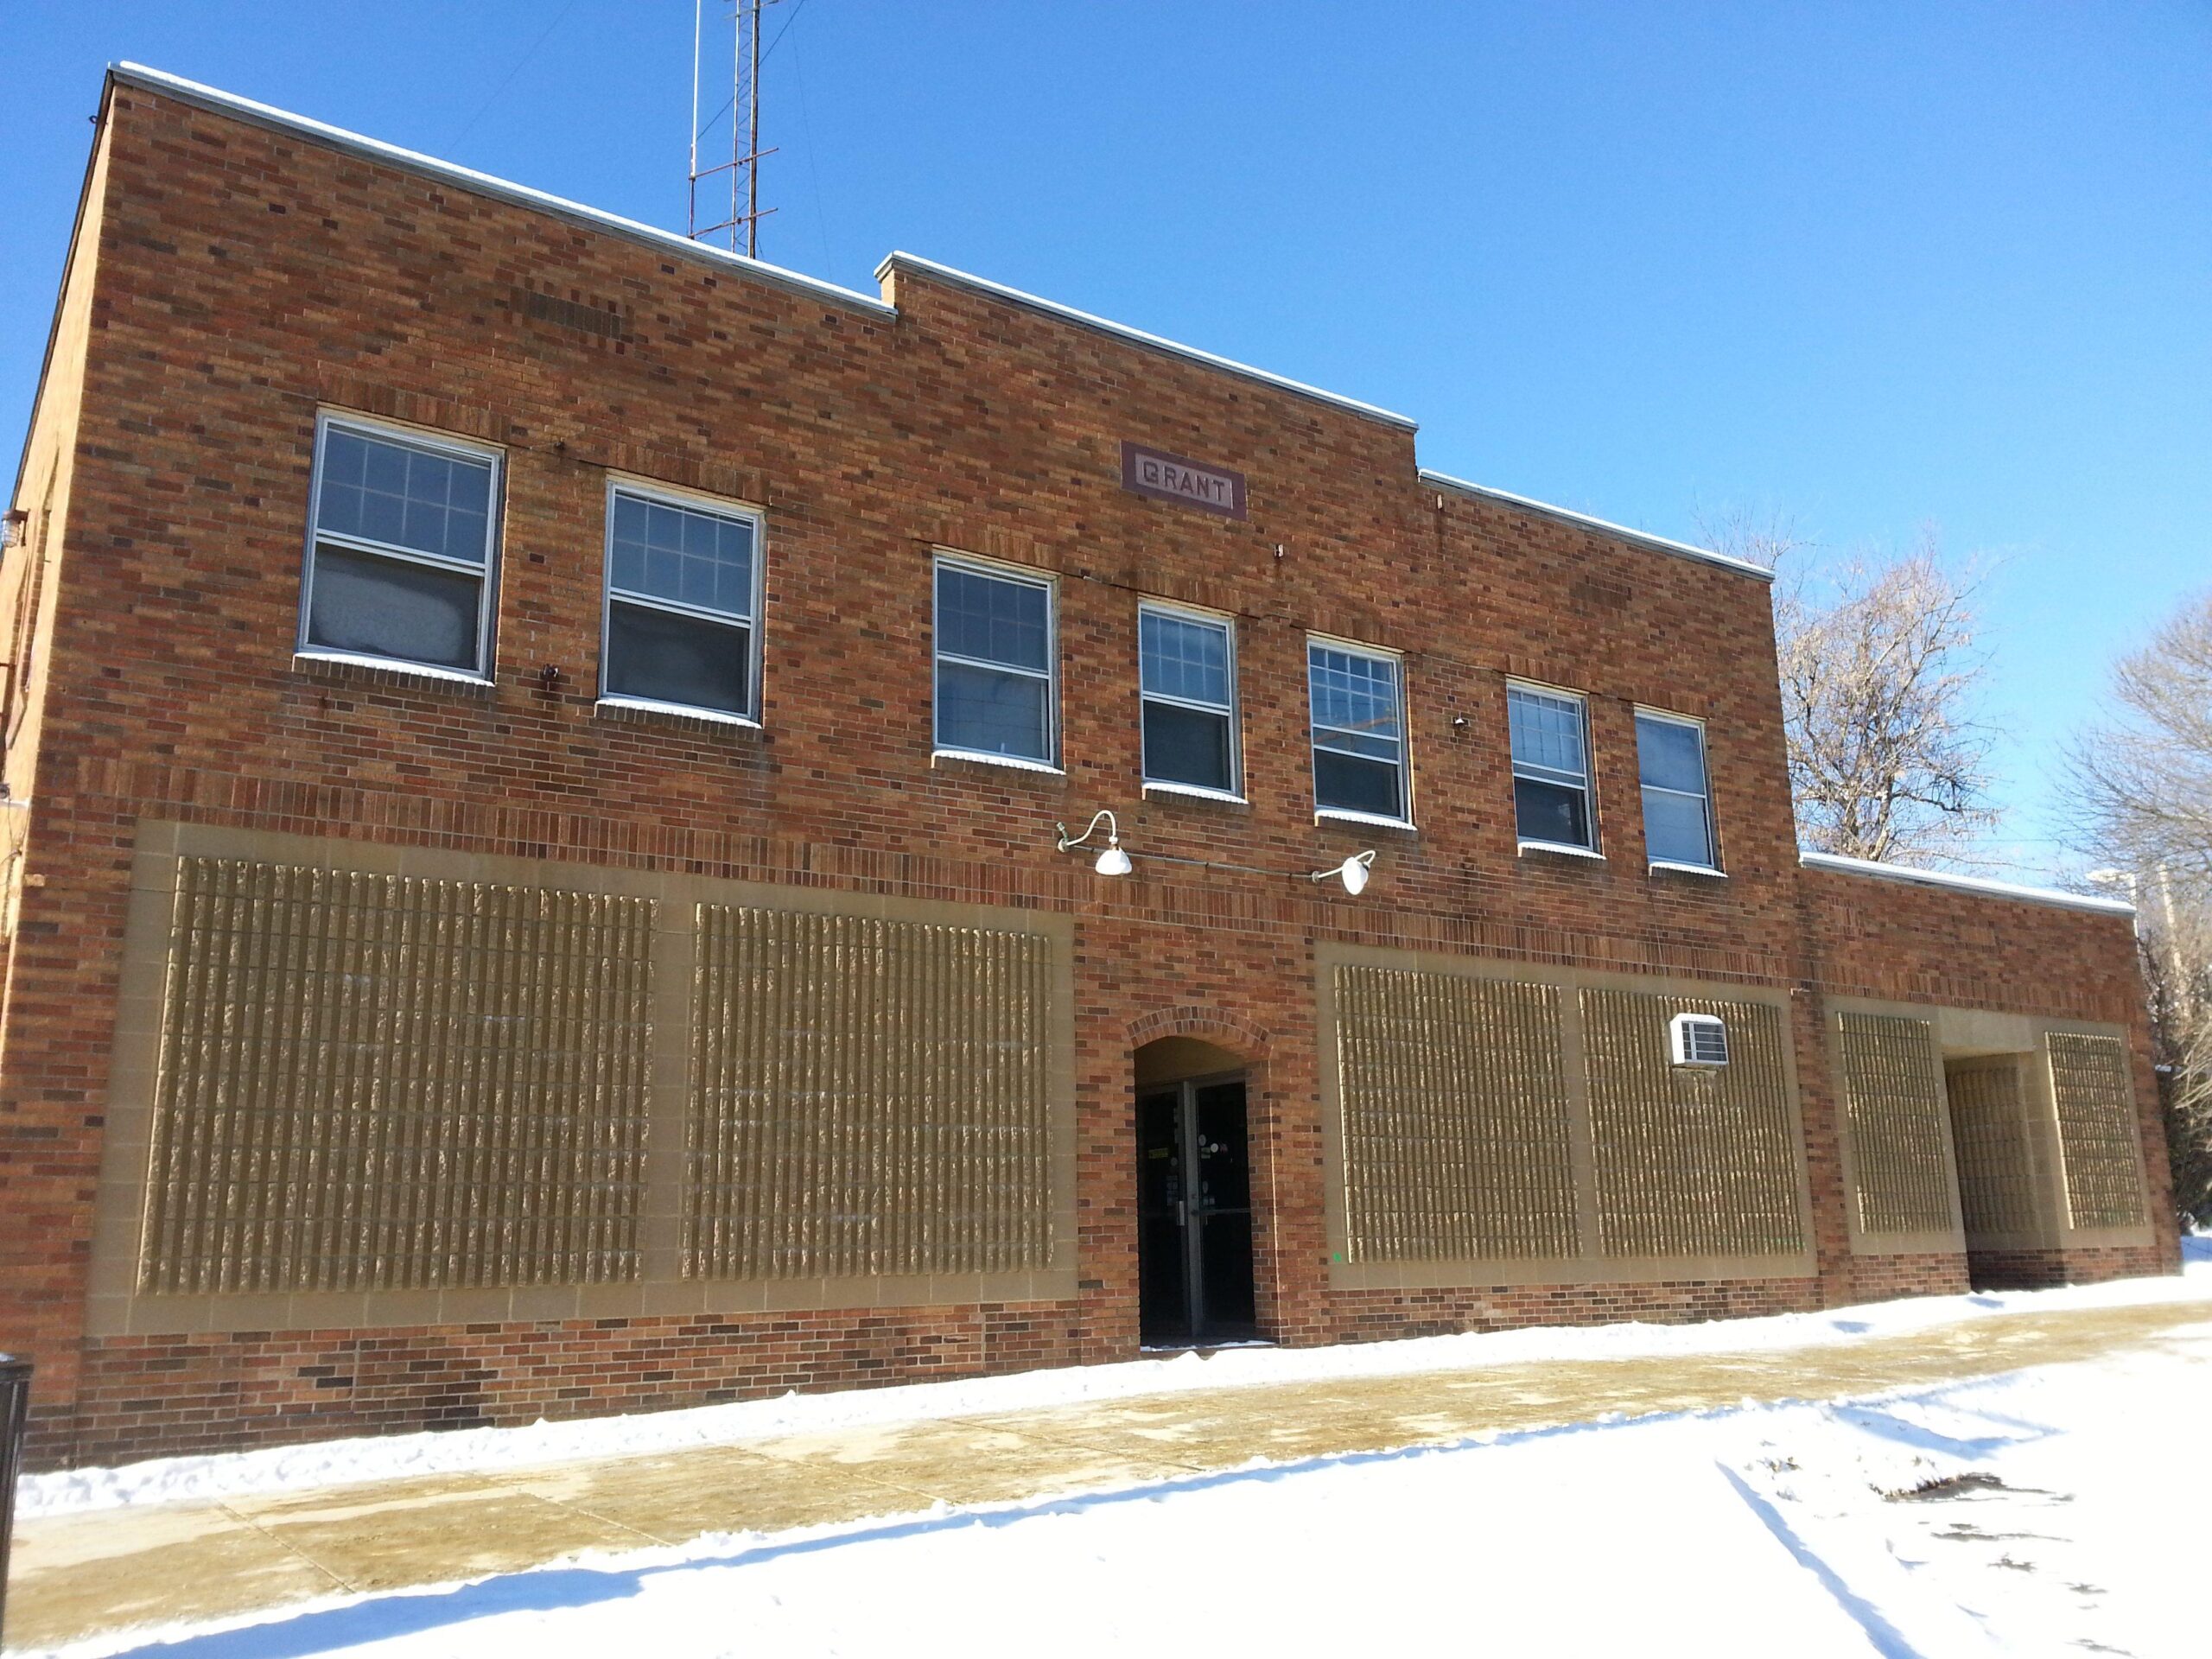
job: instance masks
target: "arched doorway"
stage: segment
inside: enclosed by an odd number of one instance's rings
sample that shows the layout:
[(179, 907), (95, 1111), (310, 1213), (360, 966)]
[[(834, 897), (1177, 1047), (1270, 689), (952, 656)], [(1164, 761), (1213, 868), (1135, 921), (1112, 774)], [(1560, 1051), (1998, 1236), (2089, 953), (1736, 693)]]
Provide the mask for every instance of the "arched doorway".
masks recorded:
[(1141, 1340), (1146, 1347), (1184, 1347), (1252, 1339), (1257, 1336), (1250, 1145), (1248, 1127), (1248, 1077), (1244, 1061), (1231, 1052), (1195, 1037), (1177, 1035), (1145, 1044), (1135, 1053)]

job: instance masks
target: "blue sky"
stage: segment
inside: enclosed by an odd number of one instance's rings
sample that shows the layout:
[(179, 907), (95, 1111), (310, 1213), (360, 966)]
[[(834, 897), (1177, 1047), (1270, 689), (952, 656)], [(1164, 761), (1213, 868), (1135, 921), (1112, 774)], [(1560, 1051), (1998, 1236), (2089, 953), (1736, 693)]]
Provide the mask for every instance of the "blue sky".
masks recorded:
[[(1304, 0), (779, 0), (766, 76), (765, 257), (858, 288), (896, 246), (1416, 416), (1424, 464), (1671, 535), (1695, 538), (1698, 514), (1736, 505), (1789, 514), (1829, 550), (1901, 543), (1932, 522), (1952, 550), (2000, 556), (1986, 604), (2010, 859), (2031, 878), (2056, 867), (2047, 782), (2058, 743), (2091, 708), (2108, 662), (2184, 594), (2212, 583), (2212, 5), (1307, 3)], [(105, 61), (127, 57), (648, 221), (683, 229), (691, 10), (686, 0), (476, 0), (471, 4), (10, 0), (0, 211), (0, 444), (20, 445)]]

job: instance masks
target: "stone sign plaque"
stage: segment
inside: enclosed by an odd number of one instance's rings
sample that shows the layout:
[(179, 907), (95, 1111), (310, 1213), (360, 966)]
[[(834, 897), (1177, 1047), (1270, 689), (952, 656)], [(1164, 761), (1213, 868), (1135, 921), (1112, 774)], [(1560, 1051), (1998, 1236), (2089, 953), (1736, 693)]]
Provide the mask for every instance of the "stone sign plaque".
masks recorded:
[(1136, 493), (1198, 508), (1240, 520), (1247, 518), (1246, 480), (1241, 473), (1209, 466), (1125, 441), (1122, 446), (1122, 486)]

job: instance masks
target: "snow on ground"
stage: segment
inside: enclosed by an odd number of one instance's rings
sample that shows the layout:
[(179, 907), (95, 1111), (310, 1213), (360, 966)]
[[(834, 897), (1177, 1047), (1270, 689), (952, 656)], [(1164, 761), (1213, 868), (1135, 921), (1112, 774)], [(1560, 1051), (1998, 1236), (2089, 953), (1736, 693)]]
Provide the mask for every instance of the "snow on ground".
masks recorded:
[[(503, 1653), (588, 1659), (645, 1647), (658, 1659), (734, 1656), (1089, 1656), (1195, 1643), (1228, 1652), (1754, 1656), (1934, 1659), (2116, 1653), (2159, 1659), (2203, 1654), (2202, 1494), (2211, 1488), (2212, 1321), (2116, 1357), (1840, 1403), (1792, 1404), (1511, 1434), (1447, 1448), (1316, 1459), (1084, 1497), (898, 1517), (803, 1533), (710, 1536), (682, 1549), (601, 1555), (468, 1585), (321, 1604), (251, 1624), (134, 1636), (119, 1649), (150, 1659), (420, 1659)], [(112, 1643), (64, 1650), (73, 1659), (118, 1651)]]
[(1397, 1376), (1550, 1360), (1573, 1361), (1771, 1351), (1901, 1335), (2003, 1313), (2212, 1300), (2212, 1236), (2185, 1242), (2194, 1255), (2185, 1275), (2052, 1290), (1917, 1299), (1823, 1312), (1681, 1325), (1620, 1325), (1540, 1328), (1306, 1350), (1252, 1347), (1109, 1365), (1066, 1368), (974, 1380), (770, 1399), (728, 1405), (521, 1427), (339, 1440), (237, 1453), (175, 1458), (25, 1477), (18, 1486), (18, 1519), (102, 1508), (316, 1488), (330, 1484), (661, 1452), (779, 1434), (825, 1433), (866, 1425), (986, 1414), (1079, 1402), (1363, 1376)]

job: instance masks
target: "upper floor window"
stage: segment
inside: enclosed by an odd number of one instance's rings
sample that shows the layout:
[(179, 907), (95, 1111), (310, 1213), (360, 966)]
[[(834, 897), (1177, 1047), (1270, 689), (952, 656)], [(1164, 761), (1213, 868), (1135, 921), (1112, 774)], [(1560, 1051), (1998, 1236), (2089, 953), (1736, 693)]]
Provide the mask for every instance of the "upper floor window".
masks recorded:
[(318, 419), (308, 548), (299, 649), (395, 662), (488, 679), (499, 454), (483, 447), (326, 414)]
[(1234, 797), (1238, 793), (1233, 630), (1230, 620), (1147, 601), (1139, 609), (1140, 678), (1143, 779), (1147, 781)]
[(1507, 688), (1517, 835), (1520, 842), (1594, 852), (1594, 816), (1591, 807), (1590, 766), (1586, 703), (1575, 695), (1516, 684)]
[(1317, 810), (1324, 814), (1345, 813), (1403, 823), (1408, 817), (1399, 658), (1393, 655), (1318, 639), (1309, 639), (1309, 700)]
[(935, 747), (941, 751), (1009, 758), (1049, 766), (1057, 763), (1054, 588), (1049, 580), (941, 555), (935, 570)]
[(612, 700), (750, 719), (759, 718), (757, 664), (761, 520), (754, 512), (626, 481), (609, 485), (607, 516), (607, 601), (601, 694)]
[(1642, 798), (1648, 861), (1703, 870), (1718, 868), (1713, 839), (1703, 727), (1696, 721), (1639, 709), (1636, 716)]

